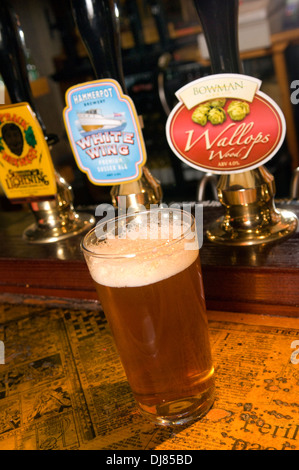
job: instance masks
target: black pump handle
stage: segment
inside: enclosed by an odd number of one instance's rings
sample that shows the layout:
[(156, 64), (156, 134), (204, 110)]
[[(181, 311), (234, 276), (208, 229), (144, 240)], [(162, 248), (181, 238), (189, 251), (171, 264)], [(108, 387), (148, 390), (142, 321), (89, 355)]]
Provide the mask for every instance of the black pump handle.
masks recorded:
[(216, 74), (221, 73), (242, 73), (242, 65), (240, 59), (238, 37), (238, 22), (239, 0), (194, 0), (194, 1), (205, 36), (209, 52), (211, 62), (212, 72)]
[(126, 92), (126, 87), (123, 73), (121, 51), (119, 27), (119, 16), (117, 5), (114, 0), (71, 0), (73, 15), (79, 31), (88, 53), (97, 78), (111, 78), (117, 80), (121, 86), (124, 92)]
[(35, 114), (37, 118), (49, 145), (59, 141), (56, 135), (47, 135), (45, 126), (41, 117), (35, 106), (28, 76), (25, 53), (22, 36), (22, 32), (19, 20), (14, 10), (8, 0), (0, 0), (0, 71), (12, 103), (28, 102)]

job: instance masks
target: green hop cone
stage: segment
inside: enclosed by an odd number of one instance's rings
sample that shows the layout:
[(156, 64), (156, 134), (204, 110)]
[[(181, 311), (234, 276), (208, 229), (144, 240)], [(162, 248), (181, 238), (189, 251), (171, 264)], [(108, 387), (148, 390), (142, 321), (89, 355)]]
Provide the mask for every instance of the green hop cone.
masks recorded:
[(223, 123), (226, 119), (226, 114), (224, 110), (225, 109), (213, 107), (215, 108), (211, 108), (211, 109), (208, 114), (208, 120), (214, 125), (218, 125)]
[(222, 108), (225, 106), (226, 102), (226, 98), (218, 98), (220, 99), (211, 100), (209, 103), (211, 107)]
[(200, 113), (206, 114), (210, 111), (211, 107), (210, 103), (206, 102), (208, 103), (203, 103), (197, 107), (195, 111), (199, 112)]
[(207, 124), (208, 116), (207, 118), (208, 113), (210, 110), (211, 109), (210, 106), (204, 104), (199, 106), (198, 106), (193, 113), (191, 118), (193, 122), (194, 122), (201, 125), (201, 126), (205, 126)]
[(249, 104), (247, 102), (239, 101), (232, 101), (229, 105), (227, 109), (227, 111), (231, 119), (235, 121), (240, 121), (242, 120), (249, 114), (250, 110)]

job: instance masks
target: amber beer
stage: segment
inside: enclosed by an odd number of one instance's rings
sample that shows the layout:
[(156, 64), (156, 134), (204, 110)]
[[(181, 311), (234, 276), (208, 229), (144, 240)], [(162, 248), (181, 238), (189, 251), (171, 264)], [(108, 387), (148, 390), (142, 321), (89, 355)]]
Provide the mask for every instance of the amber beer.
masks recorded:
[[(83, 251), (92, 277), (95, 282), (99, 298), (108, 321), (124, 368), (130, 385), (139, 406), (143, 413), (154, 422), (162, 424), (181, 424), (204, 415), (212, 405), (214, 397), (214, 371), (211, 357), (199, 252), (195, 242), (195, 223), (191, 215), (178, 210), (161, 209), (157, 218), (152, 218), (150, 212), (114, 219), (105, 225), (113, 230), (102, 230), (100, 239), (96, 236), (97, 228), (87, 234), (83, 243)], [(123, 229), (126, 225), (130, 229), (124, 234)]]

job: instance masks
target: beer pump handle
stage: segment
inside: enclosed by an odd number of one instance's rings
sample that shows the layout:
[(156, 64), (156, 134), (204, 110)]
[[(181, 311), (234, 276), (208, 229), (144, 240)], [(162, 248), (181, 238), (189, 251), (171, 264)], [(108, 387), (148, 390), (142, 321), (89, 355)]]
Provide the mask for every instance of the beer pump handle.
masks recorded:
[(126, 94), (126, 87), (123, 73), (121, 51), (119, 27), (119, 15), (116, 3), (112, 0), (71, 0), (73, 15), (81, 36), (90, 58), (95, 74), (98, 79), (105, 78), (111, 78), (117, 80)]
[[(54, 169), (55, 188), (55, 198), (52, 194), (41, 197), (26, 197), (24, 202), (29, 202), (36, 221), (23, 231), (23, 237), (26, 242), (39, 244), (46, 243), (51, 243), (77, 235), (82, 232), (90, 229), (96, 220), (89, 214), (76, 214), (73, 205), (73, 197), (71, 188)], [(1, 0), (0, 5), (0, 71), (13, 104), (27, 102), (35, 114), (46, 142), (50, 146), (59, 141), (55, 134), (47, 134), (45, 126), (39, 113), (35, 106), (28, 76), (22, 36), (23, 35), (18, 18), (8, 0)], [(48, 177), (52, 176), (52, 165)], [(47, 158), (43, 158), (44, 164)]]
[[(264, 166), (261, 165), (255, 168), (236, 173), (232, 171), (227, 174), (221, 174), (217, 186), (218, 199), (225, 208), (225, 215), (211, 224), (207, 231), (207, 238), (215, 243), (233, 245), (252, 245), (275, 241), (287, 236), (294, 231), (297, 225), (296, 216), (285, 211), (276, 209), (274, 200), (275, 192), (275, 185), (274, 178)], [(194, 0), (195, 5), (207, 43), (211, 64), (212, 74), (243, 74), (243, 69), (240, 58), (238, 36), (238, 22), (239, 0)], [(250, 205), (246, 202), (250, 200)]]
[[(123, 71), (121, 49), (119, 22), (119, 13), (116, 0), (71, 0), (73, 16), (81, 36), (83, 42), (86, 48), (97, 79), (105, 79), (109, 78), (117, 81), (123, 90), (124, 94), (128, 94)], [(114, 185), (111, 190), (112, 203), (118, 208), (119, 196), (125, 196), (128, 205), (138, 208), (140, 203), (146, 207), (161, 202), (162, 196), (162, 191), (159, 182), (155, 179), (144, 164), (142, 168), (142, 175), (137, 181), (129, 182), (119, 185)]]
[(193, 0), (205, 35), (211, 61), (212, 73), (216, 74), (221, 73), (242, 73), (242, 65), (240, 60), (238, 38), (238, 12), (239, 4), (238, 0), (227, 0), (223, 1), (215, 0)]
[(38, 111), (35, 106), (28, 76), (23, 41), (23, 33), (20, 26), (18, 18), (8, 0), (1, 0), (0, 5), (0, 71), (12, 103), (27, 102), (34, 112), (49, 145), (53, 144), (58, 140), (56, 136), (51, 134), (47, 135), (46, 128), (42, 119)]

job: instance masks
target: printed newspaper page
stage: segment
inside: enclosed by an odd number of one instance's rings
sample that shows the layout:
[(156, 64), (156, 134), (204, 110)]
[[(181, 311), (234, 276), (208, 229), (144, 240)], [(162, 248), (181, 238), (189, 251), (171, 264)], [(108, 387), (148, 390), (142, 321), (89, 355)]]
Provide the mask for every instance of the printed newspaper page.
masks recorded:
[(218, 317), (213, 314), (209, 321), (210, 333), (215, 368), (217, 394), (213, 408), (202, 420), (183, 426), (163, 427), (149, 423), (139, 412), (129, 387), (103, 313), (98, 304), (60, 305), (50, 305), (40, 301), (29, 303), (21, 301), (16, 303), (6, 302), (0, 303), (0, 343), (5, 346), (5, 360), (0, 363), (0, 450), (51, 449), (59, 450), (76, 449), (125, 450), (262, 450), (266, 449), (299, 450), (299, 356), (296, 352), (299, 348), (299, 319), (288, 320), (286, 327), (281, 319), (278, 326), (264, 324), (263, 317), (256, 314), (254, 322), (247, 322), (246, 315), (233, 314), (228, 321), (224, 312)]

